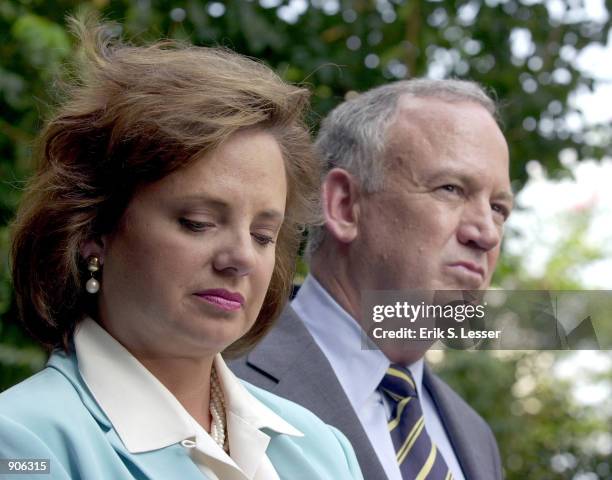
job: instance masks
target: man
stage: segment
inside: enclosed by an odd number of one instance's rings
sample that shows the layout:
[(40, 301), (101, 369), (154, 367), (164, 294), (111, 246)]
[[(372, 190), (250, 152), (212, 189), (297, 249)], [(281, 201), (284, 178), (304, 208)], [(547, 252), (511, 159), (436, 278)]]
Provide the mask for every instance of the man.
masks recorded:
[[(248, 355), (232, 365), (238, 376), (301, 404), (344, 432), (353, 444), (366, 479), (455, 478), (473, 480), (502, 479), (499, 455), (491, 430), (477, 414), (423, 364), (423, 351), (404, 350), (381, 344), (379, 349), (361, 349), (361, 293), (367, 290), (470, 290), (487, 289), (498, 258), (504, 223), (512, 207), (507, 143), (496, 123), (494, 102), (475, 83), (452, 80), (420, 80), (400, 81), (374, 89), (341, 104), (323, 122), (316, 144), (328, 167), (322, 183), (322, 208), (325, 224), (312, 230), (309, 240), (310, 274), (272, 332)], [(394, 390), (393, 382), (403, 383), (413, 392), (404, 394)]]

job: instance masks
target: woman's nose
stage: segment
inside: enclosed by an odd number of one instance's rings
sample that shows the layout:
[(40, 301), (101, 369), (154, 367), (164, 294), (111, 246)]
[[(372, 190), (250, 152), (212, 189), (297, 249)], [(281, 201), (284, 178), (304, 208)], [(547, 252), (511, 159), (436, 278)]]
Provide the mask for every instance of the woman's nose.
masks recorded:
[(221, 241), (223, 242), (215, 256), (213, 264), (215, 268), (218, 272), (237, 276), (242, 276), (247, 275), (251, 272), (255, 265), (256, 259), (256, 254), (254, 242), (250, 232), (243, 232), (239, 233), (233, 232)]

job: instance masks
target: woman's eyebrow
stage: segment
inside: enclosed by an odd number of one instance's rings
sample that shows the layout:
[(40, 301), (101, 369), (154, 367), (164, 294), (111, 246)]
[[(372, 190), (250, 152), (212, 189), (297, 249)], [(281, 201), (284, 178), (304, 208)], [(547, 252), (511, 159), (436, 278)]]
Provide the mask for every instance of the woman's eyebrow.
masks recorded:
[(177, 202), (183, 202), (195, 205), (201, 206), (205, 206), (221, 212), (226, 211), (230, 208), (228, 203), (224, 200), (207, 195), (203, 194), (191, 194), (177, 197)]
[(267, 220), (278, 221), (282, 221), (284, 218), (284, 213), (280, 212), (279, 210), (273, 209), (267, 209), (258, 213), (256, 216), (258, 219)]
[[(207, 207), (219, 212), (224, 213), (231, 209), (230, 204), (225, 200), (204, 194), (192, 194), (194, 195), (189, 195), (178, 197), (178, 201), (189, 203), (195, 205)], [(282, 222), (284, 218), (284, 214), (282, 211), (272, 208), (268, 209), (265, 209), (257, 213), (256, 217), (261, 220), (280, 221)]]

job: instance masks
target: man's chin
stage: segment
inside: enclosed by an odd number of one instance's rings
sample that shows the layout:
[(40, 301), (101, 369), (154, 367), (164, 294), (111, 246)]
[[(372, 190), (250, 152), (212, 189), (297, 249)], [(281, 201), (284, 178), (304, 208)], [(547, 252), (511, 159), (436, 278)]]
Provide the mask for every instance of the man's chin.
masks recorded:
[(434, 282), (434, 286), (430, 289), (435, 291), (440, 290), (459, 290), (463, 291), (480, 290), (485, 290), (488, 288), (489, 282), (481, 279), (467, 279), (449, 278), (442, 281)]

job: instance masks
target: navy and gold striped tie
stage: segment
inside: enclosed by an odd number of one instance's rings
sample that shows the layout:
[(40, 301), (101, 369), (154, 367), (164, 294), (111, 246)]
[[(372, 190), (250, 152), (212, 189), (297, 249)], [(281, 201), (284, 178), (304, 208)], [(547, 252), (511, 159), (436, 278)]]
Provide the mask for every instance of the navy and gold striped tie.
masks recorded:
[(409, 370), (393, 363), (389, 368), (380, 385), (380, 389), (390, 400), (392, 407), (392, 413), (388, 426), (396, 452), (396, 457), (404, 480), (452, 480), (452, 475), (443, 457), (429, 436), (425, 427), (422, 409), (418, 398), (414, 380)]

